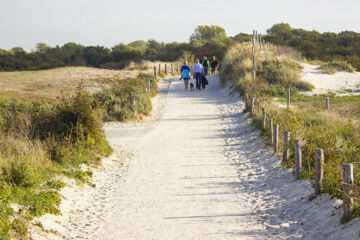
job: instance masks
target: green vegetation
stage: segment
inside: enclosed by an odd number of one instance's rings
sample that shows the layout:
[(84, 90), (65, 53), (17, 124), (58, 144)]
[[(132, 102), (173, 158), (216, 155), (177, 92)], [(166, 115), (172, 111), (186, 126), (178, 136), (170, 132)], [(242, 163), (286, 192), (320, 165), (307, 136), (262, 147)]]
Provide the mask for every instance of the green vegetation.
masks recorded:
[(321, 63), (320, 69), (325, 73), (329, 74), (333, 74), (337, 72), (338, 71), (344, 71), (352, 73), (356, 70), (354, 68), (351, 64), (344, 60), (333, 60), (333, 61), (322, 64)]
[(222, 67), (220, 71), (220, 77), (222, 80), (231, 79), (235, 82), (234, 87), (241, 91), (253, 92), (256, 91), (262, 94), (274, 96), (285, 96), (286, 92), (286, 89), (291, 89), (295, 93), (302, 90), (312, 90), (314, 87), (309, 83), (301, 81), (300, 77), (301, 75), (302, 67), (298, 62), (294, 61), (283, 55), (283, 60), (279, 60), (275, 54), (264, 54), (257, 50), (255, 52), (257, 61), (256, 76), (258, 84), (257, 88), (253, 89), (253, 83), (251, 71), (252, 71), (252, 59), (251, 46), (246, 43), (239, 43), (230, 48), (227, 55), (225, 56)]
[(186, 52), (190, 52), (197, 57), (201, 57), (205, 55), (209, 57), (215, 55), (220, 61), (225, 53), (228, 46), (233, 42), (233, 38), (227, 38), (225, 30), (217, 26), (199, 26), (191, 36), (191, 41), (182, 43), (176, 42), (164, 43), (151, 39), (146, 42), (141, 40), (134, 41), (128, 44), (118, 44), (110, 49), (102, 46), (85, 46), (71, 42), (67, 43), (62, 46), (51, 47), (43, 43), (38, 43), (36, 47), (36, 51), (28, 52), (19, 47), (15, 47), (7, 51), (0, 49), (0, 71), (11, 71), (38, 70), (55, 68), (69, 66), (85, 66), (110, 69), (124, 69), (132, 62), (139, 63), (144, 60), (153, 61), (175, 61)]
[[(252, 76), (252, 62), (251, 45), (247, 43), (241, 43), (230, 48), (224, 59), (224, 64), (220, 72), (222, 83), (231, 80), (234, 93), (238, 92), (244, 96), (255, 97), (267, 114), (267, 119), (273, 119), (274, 124), (279, 124), (281, 131), (291, 131), (291, 143), (295, 139), (303, 139), (303, 166), (302, 179), (314, 180), (315, 162), (315, 148), (324, 148), (325, 159), (323, 187), (325, 192), (342, 199), (342, 163), (354, 163), (354, 175), (355, 183), (354, 187), (355, 203), (355, 209), (353, 217), (360, 217), (360, 168), (359, 159), (360, 149), (359, 106), (360, 96), (338, 97), (330, 94), (331, 111), (325, 110), (325, 96), (316, 96), (308, 97), (300, 95), (300, 90), (311, 90), (312, 86), (305, 86), (299, 81), (298, 74), (300, 67), (297, 63), (289, 60), (292, 56), (285, 56), (283, 51), (271, 49), (274, 55), (267, 56), (257, 50), (255, 51), (257, 62), (257, 79), (254, 83)], [(297, 106), (289, 109), (279, 107), (272, 101), (273, 97), (279, 97), (281, 102), (285, 102), (284, 90), (288, 88), (292, 89), (292, 104)], [(290, 148), (290, 161), (282, 164), (289, 168), (294, 168), (295, 159), (293, 148)], [(261, 113), (254, 113), (252, 119), (254, 125), (261, 130)], [(269, 127), (262, 129), (262, 134), (267, 144), (271, 144)], [(281, 133), (279, 142), (283, 142)], [(245, 99), (249, 107), (249, 99)], [(281, 145), (279, 152), (283, 150)]]
[[(7, 239), (18, 236), (20, 238), (26, 234), (28, 222), (35, 217), (40, 216), (46, 213), (60, 214), (59, 206), (61, 199), (58, 191), (66, 185), (60, 180), (61, 176), (73, 178), (80, 183), (87, 183), (91, 185), (92, 170), (82, 171), (81, 165), (97, 166), (103, 156), (108, 156), (112, 150), (106, 140), (102, 129), (103, 119), (132, 120), (137, 120), (150, 113), (152, 107), (150, 99), (157, 93), (157, 84), (155, 79), (152, 75), (140, 74), (135, 78), (127, 78), (123, 80), (116, 78), (107, 80), (103, 89), (91, 94), (80, 86), (74, 92), (60, 99), (49, 101), (45, 98), (35, 101), (23, 101), (17, 98), (3, 98), (0, 102), (0, 208), (0, 239)], [(10, 203), (15, 203), (22, 207), (16, 212), (10, 207)], [(151, 91), (146, 89), (150, 81)], [(136, 101), (133, 105), (132, 96)]]
[(301, 52), (303, 56), (311, 60), (321, 60), (325, 62), (332, 62), (334, 59), (339, 60), (344, 60), (354, 66), (359, 72), (360, 68), (360, 33), (350, 31), (346, 31), (338, 33), (324, 32), (326, 33), (320, 33), (314, 30), (310, 31), (292, 28), (289, 24), (286, 23), (274, 24), (267, 32), (269, 33), (263, 38), (268, 42), (278, 45), (289, 46)]

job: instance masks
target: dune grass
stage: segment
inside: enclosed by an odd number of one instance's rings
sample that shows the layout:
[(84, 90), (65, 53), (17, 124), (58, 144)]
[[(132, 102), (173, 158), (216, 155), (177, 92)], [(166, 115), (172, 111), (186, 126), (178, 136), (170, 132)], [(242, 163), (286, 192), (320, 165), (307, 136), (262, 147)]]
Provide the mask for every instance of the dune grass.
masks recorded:
[[(359, 100), (359, 96), (339, 97), (331, 95), (330, 101), (331, 111), (325, 110), (325, 96), (314, 96), (310, 97), (301, 95), (301, 90), (311, 90), (313, 86), (298, 87), (303, 84), (299, 79), (299, 69), (298, 64), (291, 60), (291, 55), (284, 57), (273, 46), (265, 52), (256, 51), (257, 67), (257, 79), (254, 83), (251, 75), (252, 65), (251, 44), (239, 44), (230, 49), (225, 57), (220, 76), (223, 83), (230, 81), (234, 92), (239, 92), (243, 97), (248, 96), (245, 100), (249, 106), (251, 97), (255, 97), (261, 106), (266, 111), (268, 120), (266, 129), (262, 129), (261, 124), (262, 114), (255, 112), (252, 117), (253, 125), (262, 130), (262, 134), (267, 144), (271, 144), (270, 138), (269, 119), (273, 119), (274, 123), (280, 125), (280, 132), (291, 131), (291, 143), (295, 139), (303, 139), (302, 153), (303, 157), (303, 170), (301, 179), (314, 180), (315, 162), (315, 149), (323, 147), (325, 156), (324, 177), (324, 192), (342, 199), (342, 163), (354, 163), (354, 175), (355, 183), (353, 188), (355, 200), (353, 217), (360, 217), (360, 149)], [(297, 106), (293, 108), (279, 108), (272, 100), (276, 97), (285, 103), (285, 89), (292, 89), (292, 104)], [(290, 147), (290, 161), (282, 163), (285, 167), (294, 168), (294, 154), (293, 147)], [(282, 134), (279, 134), (280, 138), (279, 142), (283, 143)], [(248, 106), (245, 111), (250, 111)], [(283, 152), (282, 146), (279, 152)]]
[(355, 69), (351, 64), (344, 60), (333, 60), (333, 61), (325, 63), (323, 63), (320, 65), (320, 69), (325, 73), (330, 74), (334, 74), (339, 71), (343, 71), (352, 73), (356, 70)]
[[(26, 72), (0, 73), (2, 91), (0, 93), (0, 239), (27, 238), (27, 227), (34, 217), (40, 216), (46, 213), (60, 214), (59, 205), (61, 200), (59, 191), (65, 184), (60, 180), (64, 177), (74, 178), (77, 182), (91, 184), (92, 171), (82, 171), (82, 165), (96, 166), (101, 162), (101, 158), (109, 155), (112, 151), (106, 140), (102, 127), (104, 120), (117, 120), (121, 121), (140, 120), (144, 115), (148, 115), (152, 108), (150, 99), (157, 94), (157, 82), (152, 74), (142, 73), (137, 70), (114, 71), (88, 68), (62, 68), (35, 72)], [(15, 212), (11, 206), (14, 202), (20, 206), (22, 210)], [(131, 99), (135, 98), (135, 106)]]

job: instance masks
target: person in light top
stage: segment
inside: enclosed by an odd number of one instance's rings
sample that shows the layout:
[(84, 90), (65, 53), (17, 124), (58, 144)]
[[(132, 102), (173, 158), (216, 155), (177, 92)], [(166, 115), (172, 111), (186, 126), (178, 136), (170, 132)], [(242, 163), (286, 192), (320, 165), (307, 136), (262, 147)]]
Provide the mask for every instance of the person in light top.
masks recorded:
[(204, 69), (202, 63), (201, 65), (199, 61), (197, 58), (196, 63), (193, 68), (193, 77), (195, 77), (196, 81), (196, 89), (201, 90), (202, 82), (202, 77), (204, 73)]

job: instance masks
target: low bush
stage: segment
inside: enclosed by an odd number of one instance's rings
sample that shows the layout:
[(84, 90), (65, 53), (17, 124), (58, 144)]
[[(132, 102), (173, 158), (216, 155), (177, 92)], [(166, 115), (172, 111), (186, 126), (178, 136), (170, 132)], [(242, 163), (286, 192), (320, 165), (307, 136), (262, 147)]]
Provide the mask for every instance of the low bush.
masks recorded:
[(137, 120), (141, 119), (144, 115), (148, 115), (151, 111), (152, 107), (151, 101), (151, 97), (155, 96), (157, 91), (157, 83), (155, 78), (149, 74), (139, 74), (138, 78), (130, 78), (123, 80), (117, 80), (112, 84), (110, 88), (106, 88), (101, 91), (94, 94), (94, 106), (102, 111), (105, 120), (112, 119), (123, 121), (137, 119)]
[(325, 73), (330, 74), (334, 74), (338, 71), (343, 71), (352, 73), (356, 70), (355, 69), (351, 64), (344, 60), (333, 60), (333, 61), (325, 63), (321, 65), (320, 64), (320, 69)]

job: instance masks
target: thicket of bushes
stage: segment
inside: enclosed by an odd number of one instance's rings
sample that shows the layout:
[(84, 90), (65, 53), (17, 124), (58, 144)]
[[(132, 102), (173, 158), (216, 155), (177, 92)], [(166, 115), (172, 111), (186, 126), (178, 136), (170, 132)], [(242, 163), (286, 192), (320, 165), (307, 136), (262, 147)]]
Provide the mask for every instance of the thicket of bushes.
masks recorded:
[(344, 60), (348, 62), (360, 72), (360, 34), (352, 31), (345, 31), (338, 33), (334, 33), (330, 32), (320, 33), (314, 30), (310, 31), (292, 28), (289, 24), (286, 23), (274, 24), (268, 31), (268, 35), (264, 37), (266, 41), (270, 42), (276, 45), (290, 46), (301, 52), (304, 57), (314, 60), (321, 60), (326, 62), (333, 61), (333, 59)]
[[(0, 239), (7, 239), (11, 237), (22, 236), (27, 232), (27, 223), (35, 217), (48, 213), (59, 214), (60, 195), (59, 191), (64, 185), (58, 177), (62, 175), (78, 180), (77, 181), (90, 183), (92, 171), (81, 171), (81, 164), (91, 165), (98, 164), (102, 156), (108, 156), (112, 151), (105, 138), (102, 128), (103, 123), (102, 119), (113, 118), (120, 120), (138, 119), (151, 112), (151, 103), (150, 98), (156, 94), (157, 86), (156, 81), (152, 75), (140, 74), (136, 79), (116, 80), (110, 84), (109, 88), (92, 95), (80, 87), (73, 96), (67, 97), (56, 103), (42, 102), (34, 102), (28, 103), (19, 101), (5, 102), (0, 102), (0, 235)], [(10, 207), (10, 202), (19, 204), (24, 207), (17, 213)], [(151, 82), (151, 90), (146, 92), (147, 82)], [(132, 96), (136, 98), (136, 105), (131, 100)]]
[[(288, 88), (292, 88), (296, 90), (310, 90), (313, 86), (297, 86), (304, 83), (298, 81), (298, 72), (300, 67), (296, 63), (278, 59), (287, 59), (283, 56), (277, 56), (269, 61), (267, 56), (263, 56), (256, 50), (257, 68), (257, 80), (254, 82), (251, 75), (252, 67), (251, 48), (250, 44), (243, 43), (235, 46), (229, 50), (225, 58), (223, 67), (220, 72), (221, 79), (224, 83), (230, 80), (232, 83), (233, 91), (239, 92), (244, 96), (245, 92), (250, 97), (255, 97), (256, 99), (266, 111), (268, 120), (266, 129), (262, 131), (267, 143), (270, 144), (269, 123), (269, 119), (273, 118), (274, 124), (279, 124), (280, 128), (280, 132), (287, 131), (291, 132), (291, 143), (295, 139), (303, 139), (303, 145), (302, 149), (303, 157), (303, 166), (302, 179), (309, 179), (314, 180), (315, 158), (315, 148), (323, 148), (325, 156), (324, 177), (324, 192), (328, 193), (340, 198), (342, 197), (342, 164), (351, 162), (354, 163), (354, 174), (355, 184), (354, 188), (355, 200), (355, 206), (354, 217), (360, 217), (360, 203), (359, 199), (360, 195), (360, 171), (359, 167), (360, 143), (360, 132), (358, 120), (347, 118), (338, 113), (317, 108), (300, 108), (282, 109), (271, 103), (272, 98), (278, 96), (284, 96), (284, 90)], [(287, 167), (293, 168), (295, 162), (293, 147), (290, 147), (290, 161), (283, 164)], [(256, 112), (253, 116), (253, 122), (256, 127), (261, 129), (261, 113)], [(279, 134), (280, 138), (279, 143), (283, 142), (282, 134)], [(295, 96), (297, 91), (292, 91)], [(279, 148), (281, 153), (282, 147)], [(247, 99), (249, 107), (249, 99)]]

